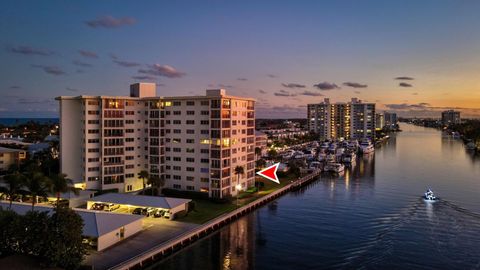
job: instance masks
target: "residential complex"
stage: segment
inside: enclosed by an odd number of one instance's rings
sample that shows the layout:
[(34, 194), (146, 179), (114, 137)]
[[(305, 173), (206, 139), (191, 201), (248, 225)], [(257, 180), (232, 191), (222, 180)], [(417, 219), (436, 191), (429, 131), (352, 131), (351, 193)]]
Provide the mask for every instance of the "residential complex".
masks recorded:
[(445, 125), (453, 124), (457, 124), (461, 123), (460, 112), (458, 111), (451, 110), (447, 110), (442, 112), (442, 123)]
[[(116, 189), (120, 192), (128, 192), (143, 189), (143, 180), (138, 177), (139, 171), (146, 170), (150, 175), (165, 179), (165, 187), (189, 191), (208, 192), (210, 197), (221, 198), (231, 195), (235, 196), (238, 191), (254, 185), (255, 171), (255, 101), (250, 98), (228, 96), (224, 89), (206, 90), (206, 96), (164, 97), (156, 97), (156, 85), (152, 83), (137, 83), (130, 86), (130, 96), (94, 96), (58, 97), (60, 104), (60, 129), (61, 171), (85, 189), (102, 190)], [(244, 167), (244, 175), (234, 175), (236, 166)]]
[(19, 165), (22, 160), (26, 158), (26, 151), (21, 149), (14, 149), (10, 148), (0, 147), (0, 175), (1, 175), (5, 174), (10, 167), (10, 166), (15, 165)]
[(385, 114), (383, 113), (377, 113), (375, 117), (376, 119), (376, 126), (375, 124), (376, 130), (382, 130), (385, 126)]
[(331, 103), (329, 99), (325, 98), (323, 102), (316, 104), (308, 104), (307, 110), (307, 120), (308, 130), (319, 134), (320, 138), (325, 139), (357, 139), (368, 138), (373, 140), (375, 137), (375, 127), (376, 123), (375, 116), (375, 103), (365, 103), (353, 97), (349, 103)]
[(263, 132), (259, 131), (255, 131), (255, 147), (260, 149), (261, 154), (256, 156), (258, 157), (255, 159), (259, 159), (262, 156), (266, 155), (267, 153), (268, 148), (267, 147), (268, 135)]
[(393, 112), (384, 112), (384, 120), (385, 127), (390, 128), (396, 128), (396, 127), (398, 123), (397, 114)]

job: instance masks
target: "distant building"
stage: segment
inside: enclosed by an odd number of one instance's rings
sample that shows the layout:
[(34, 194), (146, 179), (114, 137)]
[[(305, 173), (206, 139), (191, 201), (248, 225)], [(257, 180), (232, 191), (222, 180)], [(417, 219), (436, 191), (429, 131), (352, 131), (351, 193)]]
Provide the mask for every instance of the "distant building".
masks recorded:
[(321, 139), (357, 139), (368, 138), (373, 140), (375, 137), (375, 103), (364, 103), (354, 97), (349, 103), (330, 103), (330, 101), (327, 97), (323, 102), (316, 104), (308, 104), (307, 109), (307, 120), (308, 130), (319, 134)]
[(26, 157), (26, 151), (21, 149), (14, 149), (10, 148), (0, 147), (0, 175), (1, 175), (5, 174), (11, 165), (19, 165), (21, 161), (25, 159)]
[(461, 123), (460, 113), (461, 112), (452, 110), (442, 111), (442, 123), (445, 125), (453, 124), (457, 124)]
[(376, 124), (375, 126), (377, 130), (382, 130), (384, 128), (385, 124), (384, 114), (380, 113), (377, 113), (376, 116)]
[(306, 130), (299, 128), (287, 128), (283, 129), (265, 129), (260, 131), (263, 132), (268, 135), (269, 138), (276, 140), (283, 139), (288, 139), (286, 138), (292, 139), (299, 136), (303, 136), (308, 134), (309, 132)]
[(384, 112), (385, 127), (386, 126), (388, 128), (394, 128), (398, 125), (397, 114), (393, 112)]
[[(83, 183), (85, 189), (101, 190), (116, 189), (120, 192), (128, 192), (143, 189), (143, 180), (138, 177), (139, 171), (146, 170), (152, 176), (157, 176), (165, 179), (165, 187), (179, 190), (205, 192), (211, 197), (220, 198), (238, 194), (237, 185), (244, 189), (255, 185), (255, 99), (227, 95), (224, 89), (206, 90), (206, 95), (200, 96), (156, 97), (155, 83), (138, 83), (131, 85), (130, 96), (62, 96), (57, 98), (60, 104), (60, 149), (61, 171), (78, 183)], [(244, 168), (245, 173), (238, 178), (234, 173), (236, 165)]]

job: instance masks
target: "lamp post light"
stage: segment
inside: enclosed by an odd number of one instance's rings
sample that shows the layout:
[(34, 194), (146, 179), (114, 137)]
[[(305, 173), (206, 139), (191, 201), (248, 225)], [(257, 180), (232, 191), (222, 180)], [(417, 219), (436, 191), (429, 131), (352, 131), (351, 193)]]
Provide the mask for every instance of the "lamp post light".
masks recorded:
[(237, 191), (237, 209), (239, 206), (239, 197), (238, 199), (239, 195), (239, 191), (241, 190), (242, 186), (239, 184), (238, 183), (235, 187)]

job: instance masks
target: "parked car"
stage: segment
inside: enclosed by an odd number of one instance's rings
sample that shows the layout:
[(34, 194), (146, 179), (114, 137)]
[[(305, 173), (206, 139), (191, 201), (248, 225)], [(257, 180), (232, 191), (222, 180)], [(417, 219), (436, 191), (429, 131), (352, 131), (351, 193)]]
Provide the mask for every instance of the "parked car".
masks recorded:
[(120, 205), (118, 204), (108, 203), (110, 204), (104, 204), (104, 211), (108, 211), (110, 212), (120, 208)]
[(96, 203), (92, 204), (92, 205), (90, 209), (93, 210), (104, 210), (104, 204), (99, 203)]
[(164, 213), (164, 218), (170, 219), (171, 214), (169, 213), (171, 212), (167, 211)]
[(163, 217), (165, 213), (165, 210), (158, 209), (154, 212), (153, 217), (158, 218)]
[(146, 216), (148, 217), (154, 215), (155, 211), (155, 208), (149, 207), (147, 208), (146, 209)]
[(135, 208), (132, 212), (132, 214), (141, 215), (146, 215), (146, 209), (144, 208)]

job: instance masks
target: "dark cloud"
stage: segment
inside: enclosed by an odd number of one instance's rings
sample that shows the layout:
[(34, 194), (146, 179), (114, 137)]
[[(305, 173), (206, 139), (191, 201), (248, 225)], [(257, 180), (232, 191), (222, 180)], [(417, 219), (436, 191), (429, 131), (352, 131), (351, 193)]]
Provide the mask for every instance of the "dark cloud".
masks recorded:
[(18, 46), (16, 47), (7, 47), (7, 51), (14, 53), (26, 55), (33, 55), (48, 56), (53, 54), (53, 52), (52, 51), (36, 48), (35, 48), (28, 46)]
[(414, 78), (412, 77), (405, 76), (402, 76), (394, 78), (396, 80), (414, 80)]
[(399, 85), (401, 87), (412, 87), (412, 84), (407, 83), (403, 82), (400, 82)]
[(285, 90), (279, 90), (279, 91), (274, 93), (275, 96), (290, 97), (296, 96), (296, 94), (293, 94)]
[(401, 104), (385, 104), (386, 107), (393, 110), (421, 110), (426, 109), (430, 107), (430, 105), (429, 103), (425, 103), (411, 104), (403, 103)]
[(418, 95), (418, 93), (414, 92), (416, 93), (412, 93), (412, 95)]
[(82, 62), (78, 60), (74, 60), (72, 63), (77, 66), (82, 67), (92, 67), (94, 66), (88, 63)]
[(157, 76), (161, 76), (171, 78), (180, 78), (186, 75), (186, 73), (179, 71), (173, 67), (168, 65), (153, 64), (155, 65), (150, 65), (149, 64), (148, 69), (139, 69), (138, 72), (140, 73), (152, 75)]
[(66, 87), (66, 90), (72, 92), (79, 92), (79, 90), (74, 88)]
[(343, 85), (355, 88), (367, 88), (368, 86), (367, 84), (363, 84), (355, 82), (344, 82)]
[(110, 57), (111, 57), (113, 62), (120, 66), (125, 67), (134, 67), (142, 65), (139, 63), (127, 61), (121, 59), (116, 56), (117, 55), (111, 54)]
[(313, 91), (307, 91), (309, 90), (305, 91), (301, 93), (300, 94), (300, 95), (309, 96), (322, 96), (324, 95), (319, 92)]
[(258, 92), (262, 94), (266, 94), (267, 92), (265, 90), (259, 89)]
[(305, 88), (306, 86), (301, 84), (295, 83), (283, 83), (281, 84), (283, 87), (290, 88)]
[(233, 85), (223, 84), (218, 84), (217, 87), (225, 89), (230, 89), (235, 88)]
[(326, 91), (328, 90), (339, 89), (340, 87), (334, 83), (324, 82), (320, 82), (322, 83), (315, 84), (314, 87), (318, 88), (318, 89)]
[(248, 79), (246, 78), (237, 78), (237, 80), (242, 81), (248, 81)]
[(13, 85), (14, 86), (10, 86), (9, 89), (21, 89), (21, 86)]
[(19, 98), (17, 101), (18, 104), (26, 104), (30, 105), (35, 104), (50, 104), (54, 103), (54, 100), (52, 99), (35, 99)]
[(277, 76), (273, 74), (267, 74), (267, 77), (272, 78), (277, 78)]
[(103, 27), (104, 28), (115, 28), (123, 26), (130, 25), (134, 24), (136, 21), (135, 19), (131, 17), (127, 17), (115, 18), (109, 15), (99, 17), (96, 19), (84, 22), (90, 27), (95, 28)]
[(95, 52), (84, 50), (78, 50), (79, 54), (84, 57), (89, 58), (99, 58), (97, 54)]
[(43, 70), (45, 72), (49, 74), (58, 76), (59, 75), (64, 75), (67, 73), (61, 69), (60, 68), (55, 66), (37, 65), (30, 65), (35, 68), (39, 68)]
[(132, 76), (133, 79), (138, 80), (157, 80), (157, 78), (153, 76), (145, 75), (135, 75), (137, 76)]

